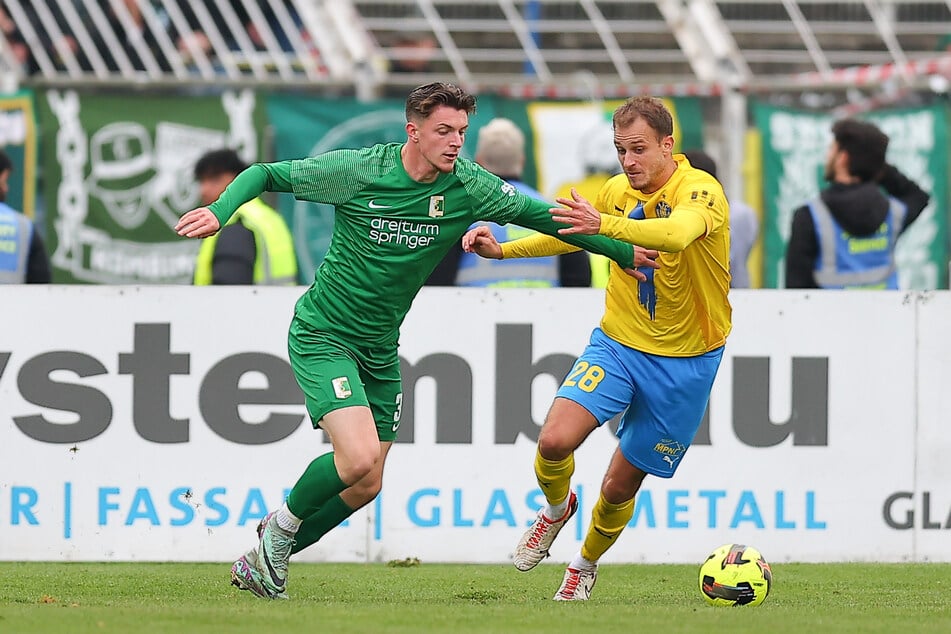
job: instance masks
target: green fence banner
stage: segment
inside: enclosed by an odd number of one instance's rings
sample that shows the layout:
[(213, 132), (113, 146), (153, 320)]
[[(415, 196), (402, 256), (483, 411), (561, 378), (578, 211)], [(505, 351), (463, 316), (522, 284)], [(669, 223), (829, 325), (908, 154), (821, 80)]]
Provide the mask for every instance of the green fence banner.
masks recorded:
[(179, 216), (199, 203), (198, 188), (193, 176), (194, 163), (205, 152), (226, 147), (234, 148), (248, 162), (258, 160), (263, 119), (252, 91), (226, 92), (218, 96), (167, 97), (144, 95), (86, 95), (73, 91), (50, 90), (38, 99), (43, 138), (47, 234), (52, 257), (54, 283), (190, 283), (200, 241), (180, 239), (173, 230)]
[[(931, 201), (921, 215), (900, 238), (896, 250), (900, 288), (910, 290), (927, 290), (947, 287), (948, 186), (947, 181), (949, 163), (948, 110), (945, 106), (935, 106), (877, 111), (862, 116), (878, 125), (890, 138), (887, 160), (932, 195)], [(753, 114), (756, 126), (762, 134), (764, 185), (764, 287), (784, 288), (785, 251), (794, 210), (816, 195), (824, 187), (823, 174), (831, 136), (832, 117), (754, 103)]]
[(12, 161), (13, 169), (8, 181), (9, 187), (5, 202), (13, 208), (32, 218), (36, 215), (36, 196), (38, 149), (37, 129), (33, 95), (30, 91), (22, 91), (9, 95), (0, 96), (0, 146)]

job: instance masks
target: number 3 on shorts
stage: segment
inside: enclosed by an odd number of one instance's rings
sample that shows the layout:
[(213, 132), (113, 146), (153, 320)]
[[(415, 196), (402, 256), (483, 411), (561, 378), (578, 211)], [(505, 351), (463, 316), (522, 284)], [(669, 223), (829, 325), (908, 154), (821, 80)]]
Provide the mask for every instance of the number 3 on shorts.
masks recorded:
[(605, 376), (603, 368), (597, 365), (590, 365), (587, 361), (579, 360), (563, 383), (564, 386), (569, 387), (577, 386), (582, 390), (589, 393), (595, 390), (598, 385)]

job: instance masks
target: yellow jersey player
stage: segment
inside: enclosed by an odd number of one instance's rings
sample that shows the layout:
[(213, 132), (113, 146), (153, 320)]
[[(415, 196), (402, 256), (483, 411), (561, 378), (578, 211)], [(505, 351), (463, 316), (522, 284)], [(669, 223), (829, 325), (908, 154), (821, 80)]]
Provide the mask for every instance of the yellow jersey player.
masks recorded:
[[(659, 99), (638, 97), (628, 100), (613, 113), (614, 139), (623, 172), (605, 183), (594, 206), (574, 191), (572, 199), (557, 199), (566, 208), (552, 209), (554, 220), (567, 224), (560, 235), (600, 234), (658, 251), (659, 268), (640, 268), (638, 279), (613, 269), (606, 290), (606, 308), (602, 321), (559, 389), (539, 435), (535, 463), (536, 476), (547, 502), (517, 546), (514, 562), (518, 570), (529, 571), (545, 558), (556, 535), (577, 510), (577, 500), (569, 485), (574, 469), (573, 453), (593, 430), (623, 411), (618, 433), (619, 447), (611, 458), (582, 548), (569, 565), (555, 600), (587, 600), (596, 580), (597, 563), (633, 516), (634, 498), (645, 476), (672, 477), (691, 443), (701, 421), (731, 327), (728, 207), (722, 188), (712, 176), (691, 166), (682, 155), (673, 155), (672, 116)], [(544, 235), (500, 244), (478, 228), (464, 235), (463, 247), (486, 257), (527, 257), (560, 253), (572, 247)]]

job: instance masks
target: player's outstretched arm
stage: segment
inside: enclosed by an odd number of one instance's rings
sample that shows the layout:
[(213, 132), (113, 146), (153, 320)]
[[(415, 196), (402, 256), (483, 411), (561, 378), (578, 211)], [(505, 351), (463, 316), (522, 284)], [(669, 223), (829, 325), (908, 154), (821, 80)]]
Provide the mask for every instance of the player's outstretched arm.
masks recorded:
[(467, 253), (474, 253), (484, 258), (491, 259), (502, 259), (502, 248), (488, 227), (484, 225), (480, 225), (466, 232), (462, 239), (462, 248)]
[[(463, 236), (462, 243), (463, 250), (468, 253), (475, 253), (480, 256), (489, 259), (503, 259), (503, 247), (496, 239), (489, 228), (483, 225), (470, 230)], [(656, 250), (645, 249), (635, 245), (634, 250), (633, 268), (624, 268), (625, 272), (642, 282), (647, 280), (646, 274), (637, 269), (644, 267), (657, 269), (661, 267), (656, 261), (659, 254)], [(511, 245), (517, 242), (525, 242), (531, 238), (523, 238), (517, 241), (505, 243)], [(541, 235), (535, 237), (548, 238), (548, 236)]]
[(199, 238), (212, 235), (225, 225), (234, 213), (240, 206), (257, 197), (265, 191), (292, 192), (290, 177), (291, 161), (266, 164), (261, 163), (253, 164), (236, 176), (217, 200), (207, 207), (198, 208), (183, 215), (175, 229), (181, 236)]
[(209, 208), (205, 207), (200, 207), (184, 214), (179, 220), (175, 227), (175, 231), (181, 236), (191, 238), (202, 238), (210, 236), (216, 233), (221, 227), (219, 220)]
[(558, 233), (562, 235), (580, 234), (585, 235), (598, 235), (601, 227), (601, 214), (588, 200), (579, 194), (575, 188), (571, 188), (571, 198), (556, 198), (556, 202), (564, 207), (551, 207), (550, 212), (554, 221), (569, 225), (568, 227), (560, 229)]

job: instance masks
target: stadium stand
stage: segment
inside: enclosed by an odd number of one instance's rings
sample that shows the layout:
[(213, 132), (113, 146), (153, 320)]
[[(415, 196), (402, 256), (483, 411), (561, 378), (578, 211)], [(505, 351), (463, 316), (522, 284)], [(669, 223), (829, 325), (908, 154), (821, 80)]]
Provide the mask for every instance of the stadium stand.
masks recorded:
[(799, 88), (798, 75), (812, 72), (828, 78), (838, 69), (854, 66), (895, 65), (897, 79), (914, 82), (918, 76), (906, 69), (909, 63), (938, 56), (951, 29), (951, 5), (945, 0), (623, 0), (323, 0), (232, 0), (228, 2), (177, 0), (3, 0), (0, 21), (0, 63), (23, 84), (207, 83), (348, 88), (370, 99), (388, 87), (410, 86), (449, 75), (467, 86), (488, 90), (543, 91), (568, 84), (616, 93), (638, 84), (662, 84), (697, 91), (725, 82), (774, 91)]

